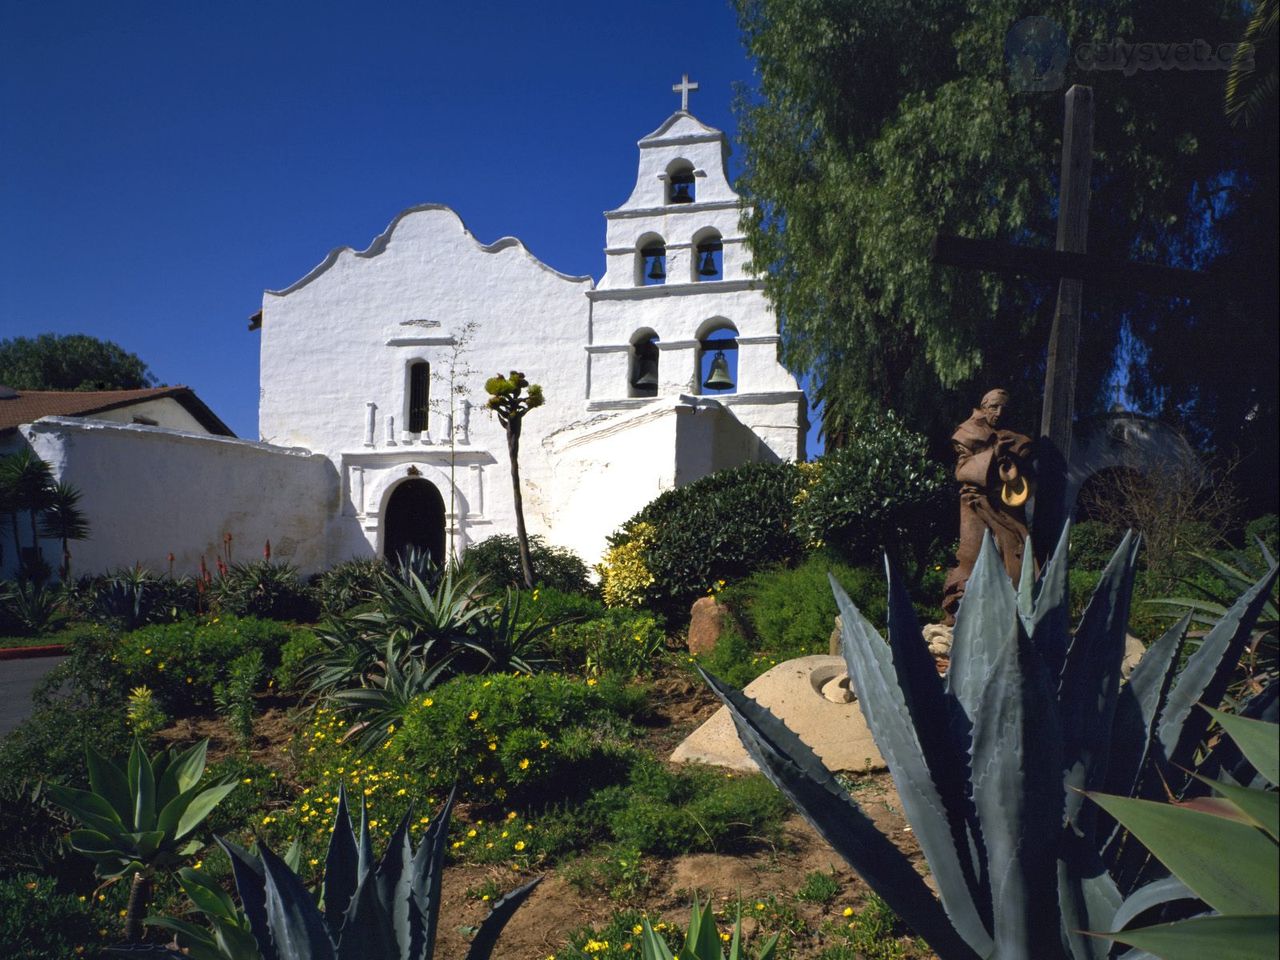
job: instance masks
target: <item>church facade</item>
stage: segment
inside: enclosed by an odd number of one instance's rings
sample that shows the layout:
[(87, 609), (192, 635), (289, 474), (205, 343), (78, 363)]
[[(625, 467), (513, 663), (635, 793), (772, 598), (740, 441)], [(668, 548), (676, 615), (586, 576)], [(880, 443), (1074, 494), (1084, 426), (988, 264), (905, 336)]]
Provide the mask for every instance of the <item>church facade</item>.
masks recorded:
[[(186, 453), (226, 461), (229, 445), (244, 444), (233, 493), (207, 488), (201, 499), (201, 519), (92, 552), (91, 569), (139, 562), (163, 570), (165, 551), (177, 553), (179, 569), (215, 553), (226, 532), (240, 537), (236, 525), (269, 530), (282, 502), (299, 537), (277, 529), (272, 554), (309, 572), (354, 556), (392, 556), (411, 544), (442, 558), (494, 534), (515, 533), (514, 509), (505, 433), (485, 406), (484, 379), (516, 368), (543, 388), (547, 402), (525, 418), (519, 462), (528, 530), (595, 563), (609, 533), (662, 491), (743, 462), (804, 459), (807, 424), (805, 395), (778, 360), (778, 324), (746, 263), (738, 198), (727, 179), (727, 139), (682, 108), (639, 142), (639, 166), (631, 195), (606, 215), (605, 270), (601, 281), (565, 275), (538, 260), (515, 238), (480, 244), (451, 209), (434, 204), (408, 208), (363, 252), (342, 247), (286, 289), (267, 292), (252, 324), (261, 337), (259, 442), (217, 440), (144, 426), (146, 452), (119, 457), (108, 477), (75, 475), (76, 425), (43, 431), (37, 450), (85, 490), (91, 524), (97, 513), (136, 514), (124, 524), (146, 527), (149, 518), (127, 494), (138, 474), (168, 471), (165, 446), (181, 442)], [(260, 480), (253, 475), (258, 461), (272, 465)], [(289, 479), (289, 463), (299, 465), (296, 488)]]

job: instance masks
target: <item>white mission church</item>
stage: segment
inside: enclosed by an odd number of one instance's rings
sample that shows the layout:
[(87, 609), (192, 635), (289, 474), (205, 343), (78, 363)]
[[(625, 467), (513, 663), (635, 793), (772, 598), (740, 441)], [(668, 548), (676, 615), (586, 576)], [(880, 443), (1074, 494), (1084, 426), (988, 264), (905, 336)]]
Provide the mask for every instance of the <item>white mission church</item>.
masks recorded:
[(94, 537), (73, 550), (80, 574), (138, 562), (156, 569), (192, 570), (233, 535), (236, 559), (251, 559), (269, 537), (275, 556), (309, 573), (353, 556), (390, 555), (412, 543), (441, 556), (515, 527), (505, 433), (485, 407), (484, 379), (517, 368), (545, 389), (546, 404), (527, 415), (521, 445), (522, 492), (529, 529), (595, 563), (609, 533), (662, 491), (743, 462), (805, 458), (806, 401), (794, 378), (778, 363), (778, 322), (746, 266), (739, 201), (726, 176), (727, 138), (687, 112), (688, 78), (679, 85), (683, 107), (640, 141), (639, 167), (631, 195), (607, 220), (603, 279), (567, 276), (534, 258), (517, 238), (480, 244), (450, 208), (428, 203), (403, 211), (366, 250), (336, 249), (308, 274), (282, 290), (267, 292), (251, 325), (261, 336), (259, 442), (152, 423), (56, 416), (21, 425), (16, 433), (83, 493)]

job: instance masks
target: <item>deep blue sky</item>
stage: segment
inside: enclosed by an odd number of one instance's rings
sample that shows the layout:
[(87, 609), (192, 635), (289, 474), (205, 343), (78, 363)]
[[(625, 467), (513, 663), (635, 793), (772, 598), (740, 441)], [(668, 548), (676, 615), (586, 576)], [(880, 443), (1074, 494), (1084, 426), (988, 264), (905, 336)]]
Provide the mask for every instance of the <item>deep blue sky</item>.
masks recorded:
[(728, 0), (618, 2), (381, 2), (364, 5), (270, 0), (0, 0), (0, 337), (77, 331), (112, 340), (143, 357), (161, 382), (190, 385), (241, 437), (257, 437), (258, 336), (245, 328), (265, 289), (281, 289), (303, 275), (337, 245), (364, 249), (401, 209), (424, 201), (449, 204), (482, 243), (516, 235), (538, 257), (562, 272), (600, 277), (603, 270), (604, 211), (624, 202), (634, 181), (638, 141), (680, 105), (671, 88), (685, 71), (700, 85), (689, 106), (700, 119), (733, 135), (732, 88), (752, 78)]

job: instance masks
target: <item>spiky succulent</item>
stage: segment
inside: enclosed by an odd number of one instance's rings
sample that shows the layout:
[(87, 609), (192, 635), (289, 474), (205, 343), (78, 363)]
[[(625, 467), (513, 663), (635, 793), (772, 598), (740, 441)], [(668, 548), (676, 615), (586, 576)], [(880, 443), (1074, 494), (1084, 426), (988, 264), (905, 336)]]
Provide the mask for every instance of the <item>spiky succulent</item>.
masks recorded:
[[(1074, 632), (1068, 622), (1066, 531), (1037, 581), (1028, 563), (1017, 589), (1009, 582), (990, 536), (986, 538), (958, 614), (948, 674), (939, 678), (901, 580), (890, 569), (887, 643), (832, 581), (843, 622), (841, 649), (866, 720), (894, 778), (906, 814), (937, 883), (936, 897), (906, 857), (879, 831), (807, 746), (773, 714), (708, 674), (703, 675), (734, 716), (742, 741), (761, 769), (880, 896), (945, 960), (1034, 957), (1038, 960), (1104, 960), (1113, 950), (1111, 942), (1082, 932), (1113, 930), (1116, 916), (1185, 917), (1186, 893), (1168, 884), (1162, 865), (1102, 811), (1085, 800), (1083, 790), (1131, 796), (1159, 795), (1165, 782), (1182, 797), (1209, 789), (1188, 774), (1209, 723), (1195, 703), (1217, 704), (1277, 572), (1275, 566), (1225, 613), (1179, 671), (1188, 621), (1186, 617), (1152, 645), (1124, 684), (1120, 670), (1138, 545), (1132, 534), (1122, 540)], [(1211, 779), (1238, 759), (1218, 750), (1203, 759), (1196, 772)], [(1275, 705), (1274, 690), (1249, 709)]]
[[(344, 794), (341, 790), (325, 866), (322, 906), (318, 906), (298, 875), (263, 843), (257, 856), (225, 839), (218, 840), (231, 858), (236, 885), (250, 929), (263, 960), (432, 960), (436, 940), (446, 837), (453, 796), (430, 822), (418, 849), (413, 849), (409, 832), (411, 813), (406, 813), (390, 839), (382, 858), (375, 863), (364, 810), (358, 835), (352, 826)], [(473, 938), (466, 960), (488, 960), (505, 923), (538, 883), (535, 879), (499, 899)]]

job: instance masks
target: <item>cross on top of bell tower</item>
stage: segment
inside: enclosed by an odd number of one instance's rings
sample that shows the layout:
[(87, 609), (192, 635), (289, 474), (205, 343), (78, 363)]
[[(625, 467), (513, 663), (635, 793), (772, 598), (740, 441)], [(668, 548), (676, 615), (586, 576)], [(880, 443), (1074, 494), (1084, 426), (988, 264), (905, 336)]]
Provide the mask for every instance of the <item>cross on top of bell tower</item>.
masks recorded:
[(672, 86), (672, 90), (681, 94), (681, 112), (688, 112), (688, 105), (689, 93), (699, 89), (698, 83), (689, 81), (687, 73), (683, 73), (681, 83)]

